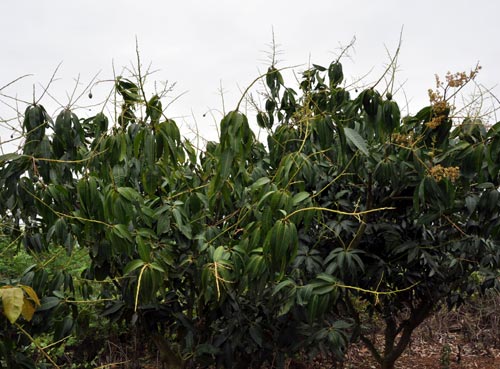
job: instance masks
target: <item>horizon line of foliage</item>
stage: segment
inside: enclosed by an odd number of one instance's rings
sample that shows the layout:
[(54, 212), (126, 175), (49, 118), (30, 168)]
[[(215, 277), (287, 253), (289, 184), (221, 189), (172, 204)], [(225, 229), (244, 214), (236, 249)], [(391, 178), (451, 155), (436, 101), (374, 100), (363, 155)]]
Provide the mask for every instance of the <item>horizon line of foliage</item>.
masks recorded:
[[(0, 211), (4, 233), (20, 240), (27, 251), (40, 254), (63, 246), (70, 255), (75, 248), (87, 250), (91, 262), (78, 277), (63, 269), (52, 273), (35, 265), (19, 277), (18, 284), (32, 288), (41, 303), (30, 321), (17, 322), (33, 337), (50, 332), (55, 342), (90, 328), (89, 320), (76, 303), (79, 298), (100, 301), (100, 315), (114, 322), (140, 328), (142, 336), (168, 347), (171, 367), (183, 367), (188, 363), (234, 367), (259, 367), (264, 361), (284, 368), (286, 358), (302, 353), (313, 356), (320, 351), (341, 358), (350, 341), (362, 340), (383, 369), (391, 368), (408, 344), (413, 329), (444, 303), (453, 308), (471, 294), (498, 287), (500, 212), (500, 123), (487, 130), (482, 122), (468, 118), (454, 126), (446, 93), (471, 81), (478, 71), (452, 76), (431, 97), (431, 104), (414, 115), (402, 118), (398, 105), (389, 93), (384, 97), (371, 87), (354, 97), (343, 86), (342, 64), (337, 59), (326, 68), (315, 64), (303, 73), (297, 91), (285, 85), (281, 72), (272, 65), (265, 76), (267, 92), (264, 108), (256, 114), (257, 124), (268, 133), (267, 146), (257, 140), (244, 114), (235, 109), (220, 121), (220, 142), (208, 142), (203, 151), (182, 138), (176, 123), (164, 115), (160, 97), (147, 98), (140, 74), (136, 82), (119, 76), (116, 80), (116, 91), (122, 99), (121, 112), (112, 126), (103, 112), (83, 120), (67, 107), (53, 120), (40, 104), (27, 106), (23, 124), (25, 141), (22, 152), (0, 156)], [(21, 354), (32, 343), (15, 327), (2, 320), (0, 335), (0, 367), (42, 367), (43, 358)], [(379, 348), (366, 332), (365, 314), (378, 316), (385, 325), (384, 346)]]

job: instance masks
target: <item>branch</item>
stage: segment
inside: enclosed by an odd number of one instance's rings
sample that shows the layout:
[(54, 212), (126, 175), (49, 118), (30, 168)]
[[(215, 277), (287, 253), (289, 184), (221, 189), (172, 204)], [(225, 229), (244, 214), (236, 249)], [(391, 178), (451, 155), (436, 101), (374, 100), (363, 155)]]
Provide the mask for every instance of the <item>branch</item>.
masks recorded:
[[(348, 249), (357, 248), (359, 245), (366, 229), (366, 226), (368, 215), (366, 212), (361, 220), (361, 224), (355, 236), (349, 244)], [(372, 176), (370, 172), (368, 180), (367, 192), (366, 209), (371, 209), (373, 200), (372, 189)]]
[(386, 210), (393, 210), (397, 208), (393, 207), (384, 207), (380, 208), (372, 209), (356, 212), (347, 212), (328, 208), (320, 207), (307, 207), (305, 208), (297, 209), (283, 218), (283, 220), (287, 220), (296, 214), (305, 211), (315, 210), (318, 211), (323, 211), (343, 215), (353, 216), (359, 218), (363, 215), (370, 213)]
[(432, 302), (423, 302), (416, 307), (412, 309), (410, 317), (402, 323), (403, 325), (402, 334), (396, 346), (389, 355), (385, 355), (395, 360), (401, 355), (408, 345), (410, 341), (411, 335), (415, 329), (417, 327), (427, 318), (432, 310), (433, 306)]
[(370, 89), (374, 89), (385, 77), (389, 72), (396, 64), (397, 59), (399, 54), (402, 42), (402, 35), (403, 29), (401, 29), (397, 48), (395, 52), (393, 57), (391, 57), (390, 62), (386, 69), (385, 70), (382, 75)]
[[(265, 72), (267, 73), (262, 74), (253, 80), (244, 91), (241, 98), (240, 99), (237, 104), (236, 107), (235, 111), (239, 111), (239, 108), (242, 102), (250, 89), (261, 79), (267, 76), (269, 72)], [(292, 66), (278, 69), (277, 71), (280, 71), (288, 69), (292, 69), (297, 67), (300, 65), (294, 65), (296, 66)]]
[(62, 64), (62, 62), (60, 62), (55, 69), (47, 85), (44, 89), (42, 94), (36, 102), (34, 100), (34, 104), (37, 105), (41, 100), (50, 87), (51, 83), (52, 84), (59, 69)]
[(0, 91), (1, 91), (5, 88), (11, 85), (24, 78), (31, 76), (34, 76), (31, 74), (28, 74), (21, 76), (17, 78), (12, 81), (1, 87), (0, 86)]
[(56, 363), (46, 352), (36, 341), (33, 337), (16, 322), (15, 325), (35, 346), (42, 354), (55, 368), (60, 369), (60, 368)]
[(361, 331), (361, 321), (358, 313), (354, 307), (348, 295), (346, 293), (346, 305), (348, 308), (350, 314), (354, 319), (357, 326), (359, 330), (359, 336), (361, 340), (369, 350), (372, 354), (376, 361), (380, 363), (382, 362), (382, 357), (380, 353), (371, 340), (364, 335)]

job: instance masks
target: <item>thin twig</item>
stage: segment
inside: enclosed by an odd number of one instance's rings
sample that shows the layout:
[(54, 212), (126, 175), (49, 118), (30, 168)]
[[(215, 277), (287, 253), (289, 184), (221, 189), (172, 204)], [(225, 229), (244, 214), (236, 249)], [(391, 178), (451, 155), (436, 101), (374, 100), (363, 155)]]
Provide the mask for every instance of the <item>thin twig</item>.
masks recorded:
[(39, 98), (34, 104), (37, 105), (41, 100), (44, 96), (47, 91), (48, 90), (55, 79), (55, 77), (59, 69), (62, 64), (62, 62), (60, 62), (55, 69), (47, 85), (43, 90), (43, 92), (41, 96)]

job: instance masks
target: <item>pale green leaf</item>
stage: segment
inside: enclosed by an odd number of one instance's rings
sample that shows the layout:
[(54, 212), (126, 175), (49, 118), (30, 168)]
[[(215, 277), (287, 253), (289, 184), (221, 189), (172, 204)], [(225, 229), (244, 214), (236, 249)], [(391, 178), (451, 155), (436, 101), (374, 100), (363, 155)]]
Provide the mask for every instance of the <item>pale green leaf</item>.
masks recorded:
[(345, 127), (344, 130), (347, 140), (348, 140), (358, 149), (365, 155), (368, 156), (369, 154), (368, 148), (366, 142), (359, 134), (356, 130), (349, 128)]
[(123, 271), (123, 274), (126, 275), (139, 268), (140, 267), (141, 267), (146, 263), (142, 260), (140, 259), (137, 259), (130, 261), (126, 266)]
[(293, 205), (296, 205), (300, 203), (309, 197), (309, 193), (307, 192), (299, 192), (293, 197), (292, 201)]
[(251, 187), (254, 190), (259, 188), (272, 181), (271, 180), (271, 179), (267, 177), (261, 177), (252, 184)]
[(133, 202), (139, 199), (140, 197), (139, 193), (134, 189), (130, 187), (118, 187), (117, 190), (119, 194), (127, 200), (131, 202)]

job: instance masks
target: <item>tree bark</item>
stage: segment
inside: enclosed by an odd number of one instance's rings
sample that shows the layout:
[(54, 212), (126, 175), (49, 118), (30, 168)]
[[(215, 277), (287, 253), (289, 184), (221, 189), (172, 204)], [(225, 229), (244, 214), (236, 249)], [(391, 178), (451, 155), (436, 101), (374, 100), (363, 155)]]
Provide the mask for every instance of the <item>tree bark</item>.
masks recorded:
[[(403, 321), (398, 325), (394, 317), (390, 316), (384, 318), (386, 326), (385, 329), (384, 353), (379, 362), (381, 369), (394, 369), (395, 363), (409, 345), (413, 331), (429, 316), (432, 310), (432, 304), (427, 302), (422, 302), (416, 306), (412, 308), (409, 319)], [(397, 340), (396, 340), (398, 333), (401, 333), (401, 337)]]

